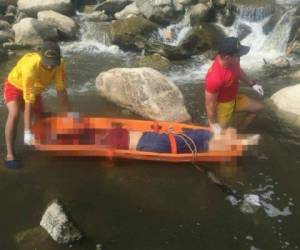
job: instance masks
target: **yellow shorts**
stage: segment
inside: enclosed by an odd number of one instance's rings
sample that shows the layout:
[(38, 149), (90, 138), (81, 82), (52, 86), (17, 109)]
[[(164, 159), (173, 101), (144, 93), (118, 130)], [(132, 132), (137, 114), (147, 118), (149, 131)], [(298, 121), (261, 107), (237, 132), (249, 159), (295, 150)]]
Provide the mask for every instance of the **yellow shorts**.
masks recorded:
[(236, 99), (233, 100), (228, 102), (222, 102), (217, 104), (217, 122), (223, 127), (227, 127), (229, 124), (231, 120), (233, 113), (233, 112), (237, 112), (242, 111), (247, 107), (249, 102), (249, 98), (247, 96), (243, 95), (237, 95)]

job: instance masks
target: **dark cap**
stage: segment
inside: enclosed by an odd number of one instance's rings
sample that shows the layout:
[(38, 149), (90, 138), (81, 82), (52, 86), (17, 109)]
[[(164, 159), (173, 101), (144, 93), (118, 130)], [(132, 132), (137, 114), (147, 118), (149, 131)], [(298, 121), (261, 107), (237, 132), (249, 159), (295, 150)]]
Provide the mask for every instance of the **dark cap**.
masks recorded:
[(59, 45), (57, 43), (50, 41), (45, 41), (41, 47), (41, 51), (42, 59), (43, 64), (51, 66), (55, 66), (60, 64), (61, 60), (61, 53)]
[(250, 47), (248, 46), (241, 45), (237, 37), (227, 37), (223, 39), (219, 45), (218, 52), (218, 53), (222, 55), (237, 56), (239, 57), (244, 55), (248, 53), (250, 49)]

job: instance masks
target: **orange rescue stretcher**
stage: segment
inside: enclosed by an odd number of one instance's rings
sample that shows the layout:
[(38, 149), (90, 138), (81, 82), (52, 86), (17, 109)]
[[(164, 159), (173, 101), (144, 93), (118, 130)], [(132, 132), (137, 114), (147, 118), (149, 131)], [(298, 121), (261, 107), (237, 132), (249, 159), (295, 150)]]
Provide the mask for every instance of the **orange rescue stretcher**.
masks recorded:
[(244, 145), (232, 145), (228, 151), (209, 151), (193, 153), (179, 153), (174, 152), (171, 140), (172, 153), (160, 153), (123, 149), (117, 149), (100, 145), (95, 142), (95, 138), (99, 131), (106, 130), (118, 127), (132, 131), (167, 133), (181, 133), (187, 130), (201, 129), (209, 131), (208, 127), (199, 126), (188, 124), (172, 122), (137, 120), (129, 119), (94, 117), (79, 117), (75, 118), (69, 115), (57, 115), (42, 119), (35, 123), (32, 129), (35, 136), (35, 141), (34, 146), (36, 150), (46, 152), (58, 156), (80, 156), (117, 158), (156, 161), (172, 162), (176, 163), (185, 162), (219, 162), (230, 161), (236, 157), (241, 157), (246, 149)]

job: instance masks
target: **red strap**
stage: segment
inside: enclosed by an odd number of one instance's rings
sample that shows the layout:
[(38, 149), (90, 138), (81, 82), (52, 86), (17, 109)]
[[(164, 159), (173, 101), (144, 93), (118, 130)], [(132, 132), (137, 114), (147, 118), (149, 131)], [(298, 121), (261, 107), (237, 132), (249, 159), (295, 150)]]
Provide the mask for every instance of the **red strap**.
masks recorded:
[(168, 135), (171, 147), (171, 153), (176, 154), (177, 154), (177, 146), (174, 134), (169, 133)]

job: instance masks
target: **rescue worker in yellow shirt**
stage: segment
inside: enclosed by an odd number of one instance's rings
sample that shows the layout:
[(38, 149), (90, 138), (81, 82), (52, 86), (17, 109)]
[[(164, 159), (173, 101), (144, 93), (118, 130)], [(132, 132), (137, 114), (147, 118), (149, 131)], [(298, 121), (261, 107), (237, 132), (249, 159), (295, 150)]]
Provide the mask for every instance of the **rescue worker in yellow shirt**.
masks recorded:
[(69, 106), (68, 95), (65, 86), (65, 80), (64, 63), (61, 57), (61, 53), (59, 45), (51, 41), (45, 41), (42, 45), (40, 53), (30, 53), (26, 54), (17, 62), (16, 66), (12, 69), (4, 83), (4, 90), (3, 92), (4, 102), (8, 110), (8, 115), (5, 128), (5, 137), (7, 152), (5, 163), (5, 166), (9, 168), (20, 168), (20, 162), (16, 158), (14, 150), (14, 143), (16, 136), (16, 132), (20, 111), (24, 111), (24, 144), (31, 145), (34, 140), (34, 136), (31, 131), (31, 125), (34, 118), (38, 118), (44, 110), (41, 94), (44, 89), (54, 80), (56, 84), (57, 95), (63, 107), (64, 111), (69, 111)]

